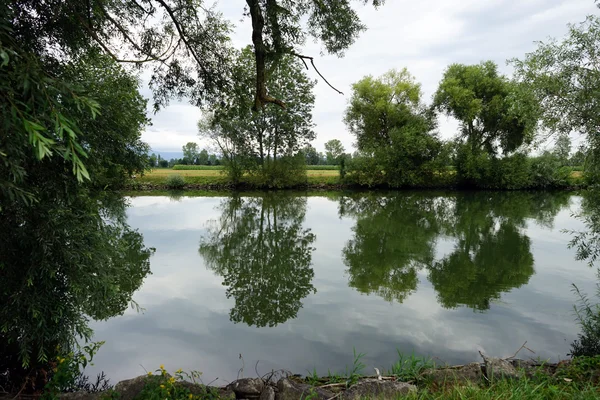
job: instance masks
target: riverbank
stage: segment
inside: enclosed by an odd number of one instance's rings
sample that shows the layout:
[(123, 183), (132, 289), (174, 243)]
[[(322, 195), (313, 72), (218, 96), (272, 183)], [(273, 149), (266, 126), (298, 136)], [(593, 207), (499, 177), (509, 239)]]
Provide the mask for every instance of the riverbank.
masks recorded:
[(270, 372), (262, 376), (241, 378), (225, 386), (220, 387), (201, 384), (198, 373), (189, 374), (179, 370), (170, 375), (162, 365), (158, 370), (136, 378), (120, 382), (114, 388), (107, 391), (92, 393), (79, 392), (59, 395), (63, 400), (89, 400), (110, 399), (129, 400), (164, 399), (199, 400), (212, 399), (286, 400), (379, 399), (523, 399), (596, 399), (600, 394), (600, 356), (576, 358), (555, 363), (545, 363), (538, 360), (504, 359), (482, 356), (483, 362), (464, 365), (436, 367), (426, 360), (411, 358), (403, 359), (385, 374), (376, 369), (373, 375), (366, 376), (359, 373), (363, 366), (359, 358), (345, 376), (329, 374), (325, 377), (295, 375), (283, 370)]
[[(274, 187), (267, 187), (258, 183), (250, 177), (244, 176), (240, 182), (234, 183), (225, 175), (223, 170), (187, 170), (155, 169), (130, 180), (124, 189), (131, 191), (165, 191), (169, 190), (216, 191), (279, 189), (326, 190), (340, 190), (347, 189), (351, 190), (362, 189), (391, 189), (387, 187), (371, 187), (364, 185), (358, 185), (347, 179), (341, 179), (338, 170), (307, 170), (306, 181), (292, 186)], [(460, 189), (452, 173), (447, 175), (435, 182), (429, 182), (426, 186), (411, 187), (407, 189)], [(558, 188), (547, 188), (558, 190), (576, 190), (585, 189), (587, 185), (580, 171), (573, 171), (565, 184)], [(180, 186), (174, 186), (168, 180), (168, 176), (179, 175), (182, 179)], [(534, 186), (532, 189), (543, 189)]]

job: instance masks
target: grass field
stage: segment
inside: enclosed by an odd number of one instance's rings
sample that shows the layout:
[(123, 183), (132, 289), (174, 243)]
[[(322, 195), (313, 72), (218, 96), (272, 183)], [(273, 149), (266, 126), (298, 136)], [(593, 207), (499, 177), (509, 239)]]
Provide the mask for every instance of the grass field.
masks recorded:
[[(176, 174), (186, 177), (203, 177), (224, 176), (224, 171), (221, 169), (212, 169), (190, 170), (178, 170), (168, 169), (154, 169), (145, 173), (145, 177), (152, 179), (154, 177), (160, 177), (164, 178), (169, 175)], [(335, 177), (339, 176), (339, 170), (314, 170), (308, 169), (307, 172), (308, 177), (315, 176), (320, 176)]]
[[(223, 170), (217, 169), (176, 170), (165, 168), (157, 168), (148, 171), (142, 176), (136, 177), (135, 182), (141, 184), (164, 185), (168, 176), (173, 175), (179, 175), (184, 177), (186, 184), (195, 185), (222, 185), (227, 186), (231, 183)], [(307, 183), (310, 185), (322, 186), (323, 185), (340, 185), (339, 170), (316, 170), (307, 168)], [(576, 185), (581, 184), (583, 180), (581, 171), (571, 171), (570, 185)], [(247, 180), (247, 183), (252, 186), (251, 180)], [(450, 171), (449, 174), (454, 174), (454, 171)]]

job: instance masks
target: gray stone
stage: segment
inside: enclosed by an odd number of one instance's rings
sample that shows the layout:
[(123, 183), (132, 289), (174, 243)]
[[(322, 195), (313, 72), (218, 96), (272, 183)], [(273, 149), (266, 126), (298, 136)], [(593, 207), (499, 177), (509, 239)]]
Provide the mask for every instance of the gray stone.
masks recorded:
[(343, 399), (358, 400), (365, 398), (396, 398), (399, 396), (404, 396), (417, 391), (416, 386), (408, 383), (388, 380), (368, 379), (363, 379), (343, 393)]
[(147, 375), (143, 375), (132, 379), (126, 380), (120, 382), (116, 384), (113, 390), (119, 394), (119, 400), (133, 400), (143, 389), (146, 383), (148, 377)]
[(201, 396), (210, 393), (215, 393), (219, 399), (235, 399), (236, 397), (234, 392), (230, 389), (226, 387), (225, 388), (219, 387), (212, 387), (185, 381), (175, 383), (177, 384), (175, 385), (187, 388), (192, 394)]
[(516, 379), (520, 378), (520, 374), (510, 361), (499, 358), (488, 357), (484, 357), (486, 376), (491, 382), (494, 379)]
[(335, 394), (327, 390), (294, 381), (286, 378), (282, 378), (278, 382), (277, 386), (278, 390), (276, 397), (277, 400), (300, 400), (309, 397), (314, 400), (327, 400), (334, 396)]
[(236, 398), (258, 398), (261, 394), (265, 386), (263, 380), (259, 378), (242, 378), (231, 383), (231, 384), (226, 387), (231, 390), (236, 394)]
[(100, 400), (102, 395), (105, 393), (99, 392), (95, 393), (91, 393), (83, 391), (78, 392), (68, 393), (63, 393), (59, 395), (59, 399), (64, 400)]
[(469, 383), (478, 384), (482, 381), (483, 373), (479, 363), (473, 363), (458, 367), (439, 368), (428, 370), (421, 375), (422, 379), (438, 384), (450, 383), (467, 384)]
[(263, 390), (260, 396), (260, 400), (275, 400), (275, 390), (270, 386), (266, 386)]

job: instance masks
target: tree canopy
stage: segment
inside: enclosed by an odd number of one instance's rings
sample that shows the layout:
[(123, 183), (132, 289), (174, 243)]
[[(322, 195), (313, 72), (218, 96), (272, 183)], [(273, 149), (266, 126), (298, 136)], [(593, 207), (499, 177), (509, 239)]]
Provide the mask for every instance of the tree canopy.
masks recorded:
[(483, 150), (491, 154), (496, 154), (500, 149), (505, 153), (512, 152), (524, 143), (531, 143), (538, 121), (538, 111), (535, 102), (524, 87), (499, 74), (495, 63), (488, 61), (477, 65), (454, 64), (448, 67), (434, 97), (434, 107), (456, 118), (461, 124), (460, 136), (464, 138), (470, 147), (472, 152)]
[(596, 179), (600, 174), (600, 88), (600, 65), (596, 62), (600, 49), (600, 16), (588, 16), (584, 23), (569, 26), (568, 35), (561, 40), (552, 39), (546, 42), (539, 42), (536, 50), (528, 54), (521, 60), (516, 59), (512, 61), (517, 79), (532, 90), (536, 99), (540, 104), (543, 126), (552, 133), (570, 134), (579, 133), (586, 135), (592, 151), (593, 161), (589, 166)]

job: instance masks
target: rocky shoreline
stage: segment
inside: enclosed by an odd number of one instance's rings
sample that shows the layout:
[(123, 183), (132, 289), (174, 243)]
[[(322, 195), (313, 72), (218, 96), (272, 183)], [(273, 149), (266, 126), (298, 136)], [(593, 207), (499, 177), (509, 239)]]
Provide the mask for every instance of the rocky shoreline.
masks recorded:
[[(554, 363), (543, 363), (535, 360), (503, 359), (483, 356), (485, 362), (426, 369), (414, 380), (404, 382), (395, 376), (381, 376), (376, 369), (378, 375), (359, 377), (350, 385), (348, 381), (339, 383), (310, 383), (306, 378), (283, 371), (275, 371), (262, 377), (238, 379), (225, 387), (214, 387), (182, 381), (175, 384), (186, 388), (193, 395), (201, 396), (211, 393), (210, 398), (237, 400), (290, 400), (313, 399), (323, 400), (342, 399), (357, 400), (365, 398), (396, 398), (419, 392), (423, 386), (439, 388), (450, 386), (478, 385), (499, 380), (517, 380), (523, 378), (531, 379), (542, 374), (548, 377), (556, 376), (563, 367), (568, 367), (570, 360)], [(121, 400), (143, 400), (140, 395), (152, 376), (145, 375), (119, 382), (111, 391), (92, 393), (85, 392), (65, 393), (59, 397), (63, 400), (96, 400), (117, 398)], [(326, 382), (328, 378), (324, 378), (316, 382)]]

